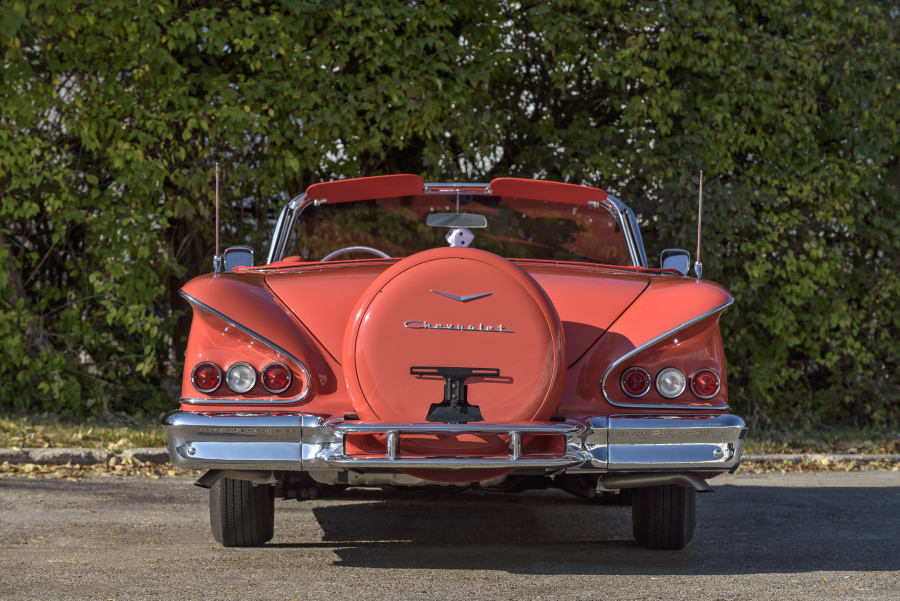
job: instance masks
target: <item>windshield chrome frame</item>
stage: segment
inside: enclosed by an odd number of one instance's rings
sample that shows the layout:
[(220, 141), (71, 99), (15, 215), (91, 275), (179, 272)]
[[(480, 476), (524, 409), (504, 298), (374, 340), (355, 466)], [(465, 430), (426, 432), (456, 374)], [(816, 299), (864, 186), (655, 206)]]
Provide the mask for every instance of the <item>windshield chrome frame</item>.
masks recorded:
[[(324, 204), (327, 200), (306, 202), (306, 193), (302, 193), (287, 203), (283, 208), (276, 223), (266, 262), (269, 264), (283, 259), (292, 230), (298, 219), (307, 206)], [(603, 203), (614, 213), (624, 237), (633, 266), (648, 268), (647, 258), (637, 220), (633, 211), (619, 199), (608, 194)], [(482, 183), (425, 183), (423, 194), (434, 195), (445, 194), (454, 190), (474, 195), (490, 195), (490, 184)]]
[(305, 191), (288, 202), (283, 208), (276, 223), (267, 258), (266, 264), (272, 263), (281, 260), (284, 256), (285, 249), (293, 227), (306, 198)]

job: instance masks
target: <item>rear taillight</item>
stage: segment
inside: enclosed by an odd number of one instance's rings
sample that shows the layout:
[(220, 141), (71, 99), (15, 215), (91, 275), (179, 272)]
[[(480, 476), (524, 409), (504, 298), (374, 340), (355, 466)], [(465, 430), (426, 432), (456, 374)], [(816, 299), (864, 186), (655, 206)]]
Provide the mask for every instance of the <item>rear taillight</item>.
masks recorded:
[(241, 394), (247, 393), (255, 386), (257, 377), (255, 369), (249, 364), (245, 362), (238, 362), (231, 365), (228, 369), (226, 375), (226, 382), (229, 388), (235, 392)]
[(661, 370), (656, 377), (656, 387), (659, 394), (666, 398), (676, 398), (682, 394), (686, 386), (686, 379), (683, 372), (676, 368), (671, 367)]
[(690, 379), (692, 392), (700, 399), (709, 399), (716, 395), (719, 391), (721, 384), (718, 374), (713, 370), (704, 368), (696, 371), (692, 374)]
[(623, 372), (620, 381), (621, 387), (625, 394), (633, 398), (643, 397), (650, 389), (651, 385), (650, 374), (644, 369), (640, 367), (630, 367)]
[(200, 392), (205, 394), (213, 392), (218, 389), (222, 381), (222, 371), (216, 364), (209, 362), (201, 362), (194, 367), (191, 376), (191, 380), (195, 388)]
[(285, 391), (290, 386), (292, 379), (291, 371), (283, 363), (271, 363), (263, 369), (261, 382), (264, 388), (269, 392), (278, 394)]

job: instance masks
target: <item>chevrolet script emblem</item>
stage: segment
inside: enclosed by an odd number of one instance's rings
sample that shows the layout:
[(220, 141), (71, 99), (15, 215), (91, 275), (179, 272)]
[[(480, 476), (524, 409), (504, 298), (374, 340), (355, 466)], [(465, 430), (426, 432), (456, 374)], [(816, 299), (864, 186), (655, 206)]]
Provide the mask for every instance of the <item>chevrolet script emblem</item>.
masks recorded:
[(410, 329), (429, 330), (466, 331), (473, 332), (500, 333), (513, 333), (516, 331), (506, 328), (503, 324), (493, 325), (486, 325), (482, 323), (475, 324), (447, 323), (431, 322), (423, 320), (406, 320), (403, 326)]
[(491, 292), (481, 293), (474, 294), (470, 295), (459, 296), (452, 294), (435, 290), (430, 291), (442, 296), (465, 303), (476, 299), (481, 298), (488, 296), (492, 294)]

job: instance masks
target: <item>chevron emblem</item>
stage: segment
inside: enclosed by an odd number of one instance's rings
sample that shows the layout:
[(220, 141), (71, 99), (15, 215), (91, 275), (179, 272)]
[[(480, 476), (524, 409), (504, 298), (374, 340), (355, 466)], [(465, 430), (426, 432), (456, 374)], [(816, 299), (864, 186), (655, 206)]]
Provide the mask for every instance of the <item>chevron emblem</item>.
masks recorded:
[(436, 290), (430, 290), (432, 292), (445, 297), (464, 303), (481, 298), (488, 296), (492, 294), (491, 292), (482, 293), (460, 296)]

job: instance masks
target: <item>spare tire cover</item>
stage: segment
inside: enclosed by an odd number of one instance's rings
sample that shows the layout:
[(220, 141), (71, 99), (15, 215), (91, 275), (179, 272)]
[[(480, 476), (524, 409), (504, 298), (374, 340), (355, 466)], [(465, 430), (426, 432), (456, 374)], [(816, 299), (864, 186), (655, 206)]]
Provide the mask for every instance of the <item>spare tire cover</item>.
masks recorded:
[(412, 366), (499, 368), (499, 378), (468, 378), (468, 402), (479, 407), (485, 423), (546, 420), (554, 413), (562, 393), (565, 367), (563, 330), (556, 310), (538, 283), (520, 267), (494, 254), (471, 248), (440, 248), (418, 253), (402, 260), (385, 271), (364, 292), (353, 311), (344, 338), (342, 354), (346, 385), (359, 418), (397, 424), (424, 423), (430, 406), (443, 400), (443, 379), (409, 375)]

